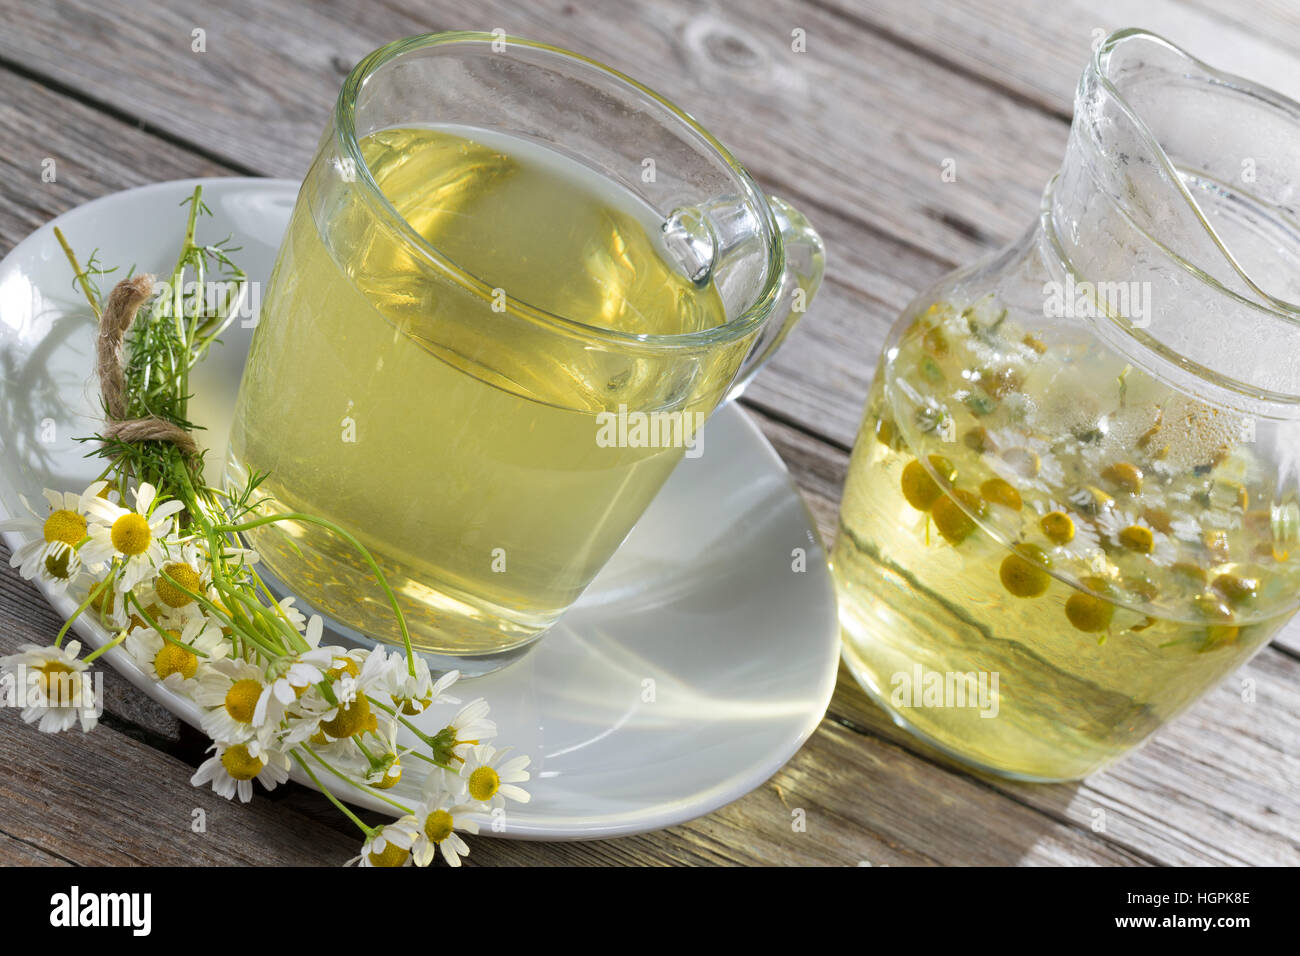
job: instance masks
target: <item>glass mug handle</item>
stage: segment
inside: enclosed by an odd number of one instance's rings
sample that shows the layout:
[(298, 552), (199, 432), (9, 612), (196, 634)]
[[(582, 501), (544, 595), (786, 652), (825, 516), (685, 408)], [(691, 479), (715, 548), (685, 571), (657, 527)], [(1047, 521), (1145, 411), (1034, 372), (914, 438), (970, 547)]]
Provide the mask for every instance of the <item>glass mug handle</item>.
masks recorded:
[(769, 196), (767, 200), (780, 231), (780, 239), (785, 249), (786, 267), (771, 314), (763, 325), (724, 400), (729, 401), (739, 397), (752, 379), (775, 353), (804, 314), (821, 285), (825, 267), (825, 247), (821, 238), (801, 212), (779, 197)]

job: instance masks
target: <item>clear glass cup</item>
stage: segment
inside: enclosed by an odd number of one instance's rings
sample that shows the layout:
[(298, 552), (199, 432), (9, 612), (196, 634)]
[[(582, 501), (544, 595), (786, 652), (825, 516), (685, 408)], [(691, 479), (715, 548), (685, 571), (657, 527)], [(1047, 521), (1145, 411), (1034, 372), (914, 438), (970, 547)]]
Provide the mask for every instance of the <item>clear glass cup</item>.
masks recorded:
[(1251, 657), (1291, 618), (1300, 599), (1300, 306), (1300, 229), (1295, 204), (1300, 186), (1300, 105), (1246, 80), (1215, 71), (1159, 37), (1130, 29), (1107, 38), (1082, 76), (1065, 160), (1044, 194), (1040, 219), (1013, 245), (938, 282), (909, 305), (886, 342), (851, 461), (833, 558), (847, 662), (863, 686), (898, 722), (965, 762), (1030, 781), (1080, 779), (1129, 751)]
[[(355, 535), (373, 553), (399, 597), (416, 645), (437, 666), (484, 674), (517, 658), (571, 605), (621, 543), (683, 455), (698, 451), (698, 426), (717, 404), (739, 391), (798, 319), (821, 280), (822, 242), (797, 210), (762, 193), (730, 153), (679, 109), (638, 83), (582, 56), (521, 39), (472, 32), (406, 38), (374, 52), (350, 73), (303, 185), (270, 282), (238, 398), (227, 474), (236, 485), (267, 471), (265, 512), (320, 514)], [(350, 547), (317, 526), (292, 519), (248, 534), (274, 579), (345, 632), (393, 644), (399, 637), (387, 600)], [(661, 429), (659, 440), (635, 437), (636, 421)]]

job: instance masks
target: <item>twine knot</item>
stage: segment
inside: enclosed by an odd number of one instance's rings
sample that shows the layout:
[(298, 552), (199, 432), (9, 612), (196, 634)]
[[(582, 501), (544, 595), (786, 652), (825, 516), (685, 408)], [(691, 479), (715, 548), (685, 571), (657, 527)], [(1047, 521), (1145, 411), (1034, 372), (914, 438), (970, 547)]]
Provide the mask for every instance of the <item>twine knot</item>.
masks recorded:
[(153, 440), (170, 442), (188, 457), (197, 453), (198, 446), (188, 431), (171, 422), (156, 416), (127, 418), (127, 401), (123, 349), (124, 340), (140, 307), (152, 293), (154, 282), (152, 275), (142, 274), (118, 282), (112, 290), (101, 318), (97, 346), (97, 372), (107, 417), (103, 437), (131, 443)]

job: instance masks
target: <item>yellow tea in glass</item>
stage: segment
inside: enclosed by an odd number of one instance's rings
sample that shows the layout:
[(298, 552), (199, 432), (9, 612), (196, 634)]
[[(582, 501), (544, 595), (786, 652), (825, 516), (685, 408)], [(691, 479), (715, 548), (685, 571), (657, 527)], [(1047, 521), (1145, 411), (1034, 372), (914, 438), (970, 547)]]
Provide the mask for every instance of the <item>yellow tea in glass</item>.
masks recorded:
[[(576, 599), (623, 540), (685, 453), (698, 446), (702, 421), (771, 346), (791, 312), (776, 296), (793, 277), (783, 258), (786, 241), (821, 246), (783, 203), (765, 200), (719, 146), (701, 140), (683, 116), (614, 73), (551, 48), (514, 40), (503, 53), (478, 34), (405, 40), (370, 57), (345, 84), (336, 121), (308, 175), (283, 243), (241, 386), (228, 468), (234, 482), (268, 471), (266, 512), (315, 512), (345, 527), (371, 551), (398, 595), (417, 647), (468, 673), (486, 672), (516, 657)], [(338, 624), (382, 641), (397, 637), (387, 599), (359, 573), (356, 553), (326, 529), (291, 521), (255, 530), (249, 538), (277, 579)], [(609, 442), (609, 419), (628, 413), (676, 423), (671, 442)], [(642, 178), (646, 151), (654, 151), (662, 177)], [(610, 97), (627, 100), (628, 111), (612, 109)]]

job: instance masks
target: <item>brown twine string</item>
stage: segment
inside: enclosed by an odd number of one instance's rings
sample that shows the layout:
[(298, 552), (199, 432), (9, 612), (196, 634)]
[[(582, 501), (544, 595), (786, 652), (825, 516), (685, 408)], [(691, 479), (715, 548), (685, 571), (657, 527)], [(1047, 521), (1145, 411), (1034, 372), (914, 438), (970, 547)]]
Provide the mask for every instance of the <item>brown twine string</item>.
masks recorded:
[(188, 432), (173, 423), (155, 416), (126, 419), (127, 401), (124, 369), (123, 343), (140, 306), (148, 299), (153, 290), (154, 280), (150, 275), (142, 274), (118, 282), (111, 292), (101, 318), (97, 347), (97, 372), (107, 416), (104, 437), (132, 443), (154, 440), (171, 442), (189, 457), (198, 451), (196, 443)]

